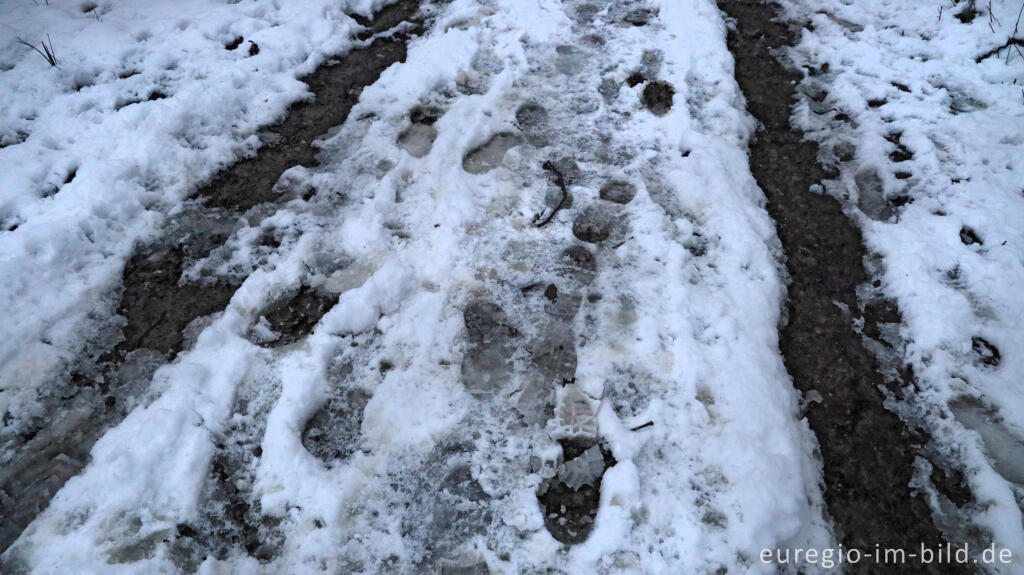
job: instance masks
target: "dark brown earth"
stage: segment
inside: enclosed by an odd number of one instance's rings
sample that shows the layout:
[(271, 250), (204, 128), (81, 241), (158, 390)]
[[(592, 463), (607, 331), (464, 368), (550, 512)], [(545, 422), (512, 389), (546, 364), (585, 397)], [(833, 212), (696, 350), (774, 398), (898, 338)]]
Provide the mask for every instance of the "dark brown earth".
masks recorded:
[[(93, 443), (136, 406), (157, 366), (172, 360), (186, 343), (182, 332), (192, 321), (224, 309), (241, 280), (182, 282), (182, 269), (224, 243), (233, 229), (223, 222), (235, 220), (248, 209), (267, 202), (293, 199), (273, 190), (283, 171), (296, 165), (315, 166), (317, 161), (313, 140), (344, 121), (365, 86), (373, 83), (388, 66), (405, 60), (407, 40), (425, 31), (427, 23), (417, 0), (401, 0), (381, 10), (373, 19), (356, 18), (365, 29), (357, 35), (364, 40), (381, 36), (324, 65), (304, 79), (315, 98), (293, 105), (284, 119), (263, 132), (264, 145), (255, 157), (235, 163), (197, 192), (198, 203), (190, 208), (193, 222), (169, 226), (167, 236), (154, 245), (143, 247), (123, 268), (123, 289), (117, 309), (125, 321), (117, 344), (91, 358), (83, 358), (63, 381), (56, 382), (41, 400), (46, 415), (29, 423), (28, 429), (0, 443), (13, 456), (0, 474), (0, 553), (8, 548), (69, 478), (75, 476), (88, 462)], [(294, 299), (270, 307), (268, 319), (281, 335), (280, 344), (303, 337), (326, 310), (324, 298), (304, 289)], [(217, 456), (213, 477), (228, 476), (235, 463)], [(232, 494), (228, 506), (240, 511), (247, 502)], [(267, 550), (246, 543), (247, 552), (259, 556)], [(14, 568), (6, 556), (0, 560), (0, 571)], [(194, 530), (185, 525), (182, 538)]]
[[(898, 416), (884, 408), (881, 387), (890, 384), (839, 304), (858, 311), (857, 287), (870, 281), (863, 264), (865, 250), (859, 229), (844, 215), (837, 199), (809, 191), (810, 186), (830, 177), (817, 162), (817, 146), (789, 125), (790, 109), (801, 74), (788, 68), (772, 56), (772, 52), (796, 42), (794, 30), (776, 20), (778, 5), (752, 0), (721, 0), (720, 9), (737, 22), (727, 41), (736, 62), (736, 77), (747, 99), (749, 110), (762, 123), (750, 148), (751, 170), (768, 199), (768, 211), (775, 220), (792, 280), (789, 287), (788, 324), (781, 330), (781, 349), (795, 386), (806, 394), (815, 389), (824, 400), (808, 405), (806, 415), (819, 443), (824, 465), (825, 499), (845, 548), (869, 550), (879, 547), (918, 550), (923, 545), (934, 549), (944, 541), (925, 502), (909, 488), (915, 456), (922, 449), (921, 440), (908, 430)], [(847, 573), (957, 573), (971, 572), (966, 566), (911, 563), (885, 567), (866, 561), (849, 567)], [(865, 322), (879, 323), (887, 318), (865, 317)], [(878, 313), (868, 306), (864, 316)]]
[(271, 329), (280, 336), (275, 340), (267, 344), (270, 348), (286, 345), (301, 340), (311, 333), (314, 327), (337, 300), (337, 296), (309, 286), (303, 286), (297, 293), (273, 303), (264, 310), (264, 316), (267, 320)]
[[(592, 532), (600, 501), (600, 491), (603, 476), (596, 479), (592, 485), (582, 485), (578, 489), (574, 489), (556, 476), (544, 482), (538, 495), (538, 499), (543, 507), (545, 526), (554, 539), (567, 544), (576, 544), (584, 542)], [(564, 461), (570, 461), (578, 457), (595, 444), (593, 441), (572, 440), (561, 440)], [(607, 469), (615, 465), (615, 460), (609, 451), (602, 446), (601, 451), (604, 461), (604, 468)]]

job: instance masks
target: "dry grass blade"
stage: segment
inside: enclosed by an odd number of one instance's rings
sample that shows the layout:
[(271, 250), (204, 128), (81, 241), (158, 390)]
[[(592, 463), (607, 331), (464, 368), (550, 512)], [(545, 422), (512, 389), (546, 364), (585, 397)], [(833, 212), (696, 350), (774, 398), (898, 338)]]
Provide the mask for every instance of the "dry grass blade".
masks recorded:
[[(16, 39), (19, 43), (30, 48), (41, 55), (53, 67), (61, 69), (59, 65), (53, 49), (53, 43), (48, 33), (47, 35), (47, 41), (41, 42), (42, 50), (30, 43), (20, 38)], [(47, 43), (48, 40), (49, 46)]]

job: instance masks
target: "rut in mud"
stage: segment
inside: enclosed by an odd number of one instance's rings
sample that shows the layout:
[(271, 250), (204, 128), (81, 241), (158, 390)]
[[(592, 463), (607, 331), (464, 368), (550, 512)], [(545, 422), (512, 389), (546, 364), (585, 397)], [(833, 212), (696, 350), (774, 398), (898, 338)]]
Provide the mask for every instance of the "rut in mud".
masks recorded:
[[(794, 383), (808, 398), (820, 393), (821, 402), (810, 402), (805, 413), (820, 445), (824, 465), (825, 499), (845, 547), (873, 550), (876, 544), (882, 548), (917, 549), (923, 545), (934, 549), (943, 541), (925, 502), (910, 490), (915, 455), (921, 448), (921, 440), (905, 428), (898, 416), (884, 407), (880, 387), (889, 383), (851, 325), (858, 310), (857, 287), (870, 281), (863, 264), (865, 252), (860, 231), (844, 214), (837, 199), (810, 191), (811, 186), (831, 177), (817, 162), (817, 145), (806, 140), (789, 123), (790, 108), (801, 74), (787, 69), (772, 53), (793, 44), (796, 35), (786, 24), (776, 21), (777, 6), (755, 0), (724, 0), (719, 7), (736, 21), (727, 41), (736, 61), (736, 77), (748, 101), (749, 111), (762, 123), (750, 148), (751, 170), (768, 199), (768, 212), (775, 219), (790, 273), (788, 324), (781, 330), (781, 349)], [(900, 567), (904, 573), (969, 572), (966, 566), (909, 564)], [(871, 325), (888, 321), (878, 307), (864, 306), (864, 322)], [(877, 568), (864, 563), (850, 568), (850, 572), (872, 572)]]
[[(28, 430), (11, 439), (4, 438), (3, 448), (11, 453), (10, 464), (0, 471), (0, 553), (10, 546), (64, 484), (86, 466), (94, 442), (142, 402), (155, 369), (173, 359), (205, 325), (202, 319), (224, 309), (244, 277), (217, 278), (189, 281), (182, 279), (184, 270), (226, 242), (244, 213), (252, 219), (274, 212), (260, 205), (292, 199), (293, 194), (278, 182), (289, 167), (318, 165), (314, 139), (344, 122), (364, 87), (370, 85), (391, 65), (405, 60), (407, 40), (425, 30), (426, 22), (418, 1), (397, 1), (378, 12), (373, 19), (355, 18), (364, 29), (357, 37), (365, 42), (336, 61), (329, 61), (304, 79), (315, 99), (293, 105), (284, 119), (260, 133), (264, 144), (256, 156), (230, 166), (207, 184), (165, 230), (163, 241), (142, 248), (123, 268), (123, 290), (116, 310), (125, 320), (119, 334), (111, 334), (107, 351), (92, 358), (83, 358), (65, 381), (55, 383), (52, 392), (42, 399), (47, 417), (31, 422)], [(304, 338), (329, 307), (321, 297), (302, 289), (293, 299), (273, 304), (266, 314), (282, 336), (268, 347)], [(223, 481), (239, 465), (219, 457), (212, 475)], [(250, 554), (258, 555), (266, 550), (246, 544)], [(247, 502), (231, 500), (235, 507), (247, 506)]]

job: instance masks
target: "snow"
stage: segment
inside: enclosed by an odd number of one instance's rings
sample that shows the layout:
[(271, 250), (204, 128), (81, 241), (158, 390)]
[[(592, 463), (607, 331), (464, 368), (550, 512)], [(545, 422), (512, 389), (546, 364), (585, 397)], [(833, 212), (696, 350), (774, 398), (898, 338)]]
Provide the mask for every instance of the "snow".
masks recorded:
[[(307, 94), (306, 86), (296, 77), (313, 70), (327, 56), (347, 50), (358, 27), (346, 13), (367, 13), (381, 3), (362, 0), (341, 4), (324, 0), (285, 7), (263, 2), (225, 3), (205, 0), (122, 3), (100, 2), (94, 12), (83, 13), (79, 3), (4, 2), (0, 15), (0, 100), (5, 103), (0, 114), (0, 259), (4, 264), (0, 307), (7, 312), (0, 334), (5, 344), (0, 351), (0, 404), (16, 411), (31, 410), (38, 385), (56, 377), (88, 347), (87, 339), (114, 313), (109, 291), (118, 285), (122, 266), (137, 244), (151, 239), (184, 199), (222, 167), (254, 151), (259, 143), (254, 131), (282, 116), (289, 105)], [(49, 34), (61, 67), (53, 70), (41, 57), (16, 42), (19, 37), (37, 43)], [(224, 47), (239, 35), (262, 46), (258, 56), (248, 56), (248, 44), (230, 51)]]
[[(256, 446), (261, 455), (239, 457), (230, 485), (266, 521), (260, 532), (274, 551), (263, 565), (241, 546), (197, 558), (199, 573), (411, 572), (484, 563), (495, 574), (557, 569), (567, 573), (776, 572), (758, 560), (762, 548), (835, 546), (821, 498), (815, 447), (777, 348), (783, 288), (778, 240), (747, 164), (746, 145), (754, 126), (735, 82), (722, 18), (711, 0), (608, 6), (600, 10), (549, 0), (454, 1), (443, 7), (426, 36), (412, 41), (406, 63), (392, 66), (365, 90), (346, 122), (322, 141), (323, 165), (287, 171), (286, 178), (317, 193), (278, 204), (270, 222), (296, 236), (268, 255), (245, 249), (269, 220), (242, 218), (226, 249), (188, 272), (247, 276), (225, 310), (210, 319), (193, 346), (156, 372), (151, 398), (97, 442), (86, 470), (69, 481), (5, 556), (33, 573), (176, 573), (182, 566), (180, 524), (211, 530), (222, 494), (210, 465)], [(352, 21), (333, 2), (282, 8), (263, 1), (218, 4), (195, 1), (132, 8), (103, 4), (102, 22), (61, 7), (17, 5), (4, 16), (6, 29), (34, 38), (45, 29), (55, 36), (64, 71), (51, 70), (10, 43), (0, 51), (15, 66), (0, 75), (0, 95), (19, 101), (4, 112), (4, 135), (30, 128), (28, 139), (0, 150), (4, 217), (21, 225), (2, 236), (4, 306), (15, 316), (4, 325), (4, 406), (29, 411), (33, 393), (85, 348), (99, 318), (111, 317), (120, 270), (137, 242), (156, 238), (161, 223), (179, 213), (184, 199), (219, 168), (255, 150), (257, 126), (271, 122), (306, 91), (296, 77), (351, 45)], [(600, 439), (616, 461), (603, 474), (594, 529), (586, 543), (565, 547), (547, 531), (537, 489), (568, 464), (558, 438)], [(299, 285), (323, 286), (338, 299), (305, 340), (271, 349), (256, 345), (268, 336), (262, 310)], [(327, 461), (310, 452), (302, 435), (308, 422), (348, 392), (368, 396), (361, 413), (336, 414), (358, 433), (344, 455)], [(533, 225), (553, 185), (543, 164), (568, 157), (579, 168), (566, 185), (573, 201), (543, 227)], [(402, 146), (415, 106), (438, 107), (434, 141)], [(643, 109), (644, 85), (656, 79), (676, 87), (666, 115)], [(588, 244), (573, 238), (574, 220), (605, 213), (608, 239)], [(599, 199), (601, 186), (611, 180), (633, 184), (637, 194), (625, 205)], [(113, 110), (127, 86), (139, 94), (158, 87), (168, 97)], [(89, 67), (98, 69), (93, 85), (78, 92), (56, 89), (68, 76)], [(39, 182), (62, 182), (69, 165), (79, 166), (75, 179), (50, 198), (39, 198)], [(223, 49), (237, 33), (260, 43), (259, 56)], [(547, 111), (527, 126), (516, 115), (528, 102)], [(640, 7), (654, 9), (646, 26), (630, 25)], [(625, 79), (640, 68), (648, 80), (630, 88)], [(115, 77), (125, 64), (141, 73), (123, 81)], [(469, 308), (492, 310), (471, 327)], [(591, 450), (584, 476), (599, 473)], [(569, 364), (575, 382), (554, 379)]]
[[(794, 121), (822, 146), (824, 160), (839, 167), (839, 179), (826, 187), (862, 227), (881, 293), (899, 303), (903, 321), (895, 341), (897, 361), (912, 365), (918, 388), (892, 400), (904, 418), (927, 429), (947, 459), (962, 463), (976, 502), (960, 512), (1001, 548), (1011, 549), (1017, 561), (1004, 572), (1020, 572), (1024, 541), (1019, 503), (1024, 492), (1014, 471), (1024, 436), (1024, 406), (1021, 402), (1024, 335), (1024, 236), (1020, 224), (1024, 215), (1024, 58), (1013, 46), (982, 59), (1019, 29), (1020, 1), (977, 3), (978, 16), (965, 23), (968, 3), (814, 2), (787, 0), (783, 3), (795, 17), (809, 19), (815, 28), (804, 30), (800, 44), (788, 54), (800, 66), (825, 72), (804, 78), (802, 100), (795, 110)], [(931, 489), (934, 508), (955, 524), (958, 512)], [(853, 146), (856, 153), (838, 162)]]

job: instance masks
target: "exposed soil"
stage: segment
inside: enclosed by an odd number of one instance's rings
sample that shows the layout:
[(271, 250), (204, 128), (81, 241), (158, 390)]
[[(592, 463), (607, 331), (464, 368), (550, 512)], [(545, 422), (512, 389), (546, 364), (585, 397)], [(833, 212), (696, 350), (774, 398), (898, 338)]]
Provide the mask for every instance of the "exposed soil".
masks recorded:
[(642, 99), (643, 105), (654, 114), (659, 116), (663, 116), (671, 109), (675, 90), (672, 85), (662, 81), (654, 81), (647, 84), (643, 90)]
[[(575, 488), (567, 483), (564, 477), (558, 476), (546, 481), (542, 486), (537, 498), (543, 507), (545, 525), (547, 529), (556, 540), (569, 544), (576, 544), (584, 542), (592, 532), (600, 501), (600, 491), (603, 474), (603, 470), (592, 482)], [(561, 440), (564, 462), (570, 462), (580, 457), (590, 448), (594, 446), (593, 442), (574, 440)], [(604, 470), (615, 465), (615, 460), (609, 451), (602, 447), (600, 451)]]
[[(372, 20), (358, 19), (365, 29), (359, 35), (363, 40), (396, 28), (393, 34), (380, 37), (323, 66), (304, 79), (315, 99), (294, 105), (284, 120), (266, 129), (258, 156), (233, 164), (196, 193), (201, 203), (190, 208), (191, 223), (171, 225), (163, 242), (143, 248), (125, 265), (118, 313), (126, 319), (120, 342), (98, 357), (84, 359), (66, 381), (55, 383), (55, 390), (42, 400), (47, 416), (31, 423), (30, 429), (5, 447), (13, 452), (12, 462), (0, 472), (0, 553), (7, 549), (70, 477), (74, 476), (89, 462), (89, 453), (95, 441), (136, 406), (157, 366), (173, 359), (186, 343), (183, 333), (191, 322), (224, 309), (238, 285), (238, 280), (195, 283), (181, 281), (183, 268), (224, 243), (233, 229), (224, 222), (233, 221), (245, 210), (262, 203), (290, 198), (273, 190), (286, 168), (317, 165), (313, 139), (344, 122), (364, 87), (374, 82), (387, 67), (406, 58), (406, 42), (427, 27), (418, 0), (401, 0), (381, 10)], [(268, 311), (268, 318), (282, 337), (275, 343), (287, 343), (304, 337), (327, 309), (326, 299), (306, 290), (285, 305)], [(228, 477), (235, 464), (218, 455), (212, 475)]]
[(305, 338), (313, 329), (322, 317), (337, 302), (337, 296), (308, 286), (303, 286), (297, 293), (274, 303), (265, 310), (263, 314), (267, 321), (271, 330), (277, 335), (276, 339), (264, 345), (275, 347), (286, 345)]
[[(776, 21), (778, 6), (753, 0), (722, 0), (719, 7), (737, 22), (727, 43), (735, 58), (737, 80), (746, 96), (751, 113), (763, 123), (750, 147), (751, 170), (769, 200), (768, 211), (776, 222), (792, 280), (789, 287), (788, 324), (781, 330), (781, 349), (795, 386), (806, 394), (815, 390), (824, 400), (807, 406), (806, 416), (819, 441), (824, 467), (825, 499), (846, 548), (873, 549), (876, 544), (884, 548), (917, 549), (922, 545), (935, 549), (943, 540), (926, 503), (910, 489), (914, 460), (921, 444), (894, 413), (885, 409), (880, 387), (888, 383), (843, 309), (858, 310), (857, 287), (870, 280), (863, 265), (865, 251), (859, 229), (844, 215), (837, 199), (809, 191), (810, 186), (829, 176), (817, 162), (817, 146), (789, 125), (790, 108), (801, 74), (786, 68), (771, 53), (795, 42), (794, 30)], [(908, 563), (898, 568), (901, 573), (969, 573), (967, 566)], [(875, 573), (883, 568), (866, 562), (848, 566), (848, 573)], [(867, 323), (886, 322), (886, 317), (864, 317)], [(868, 316), (879, 313), (869, 306), (864, 313)]]
[(185, 254), (181, 246), (173, 246), (152, 252), (137, 254), (126, 265), (124, 272), (125, 288), (118, 311), (128, 321), (123, 330), (124, 340), (118, 345), (114, 358), (136, 349), (145, 348), (155, 350), (173, 358), (182, 347), (184, 328), (195, 319), (222, 310), (229, 301), (237, 286), (232, 282), (221, 281), (208, 285), (191, 283), (178, 284), (184, 269)]

